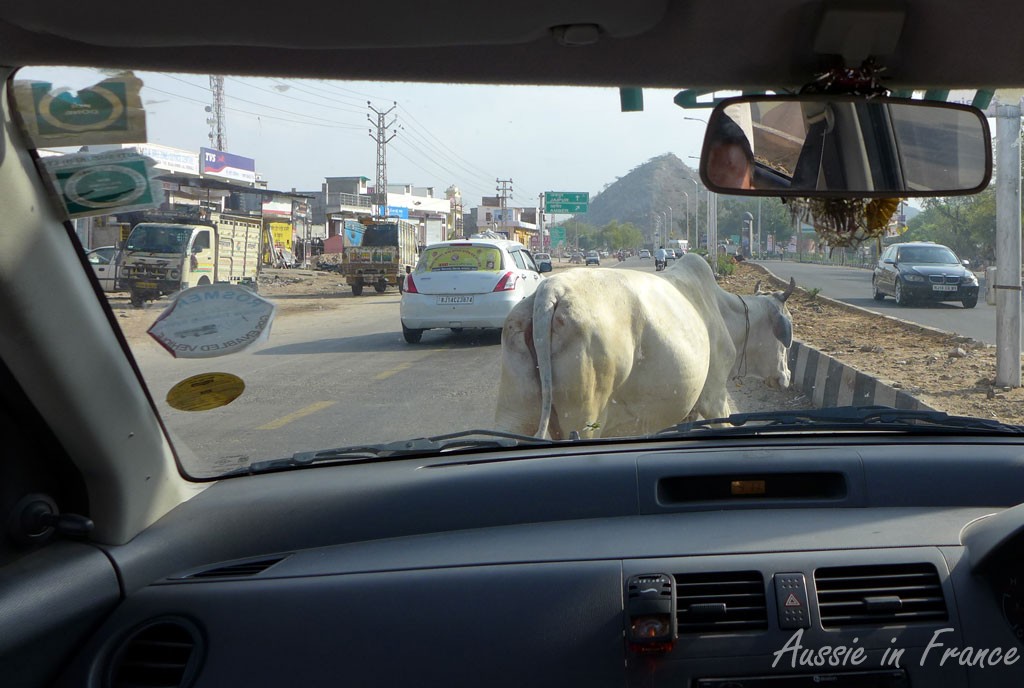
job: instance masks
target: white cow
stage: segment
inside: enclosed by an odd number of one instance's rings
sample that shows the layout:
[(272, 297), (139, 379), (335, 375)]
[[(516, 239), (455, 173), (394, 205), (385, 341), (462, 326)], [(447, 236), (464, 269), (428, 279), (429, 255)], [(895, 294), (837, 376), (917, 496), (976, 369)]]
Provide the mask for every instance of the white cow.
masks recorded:
[(502, 335), (502, 368), (496, 413), (496, 427), (524, 434), (565, 440), (573, 430), (585, 437), (624, 436), (652, 433), (696, 414), (708, 418), (727, 416), (731, 411), (726, 386), (732, 376), (752, 376), (764, 379), (770, 386), (787, 388), (790, 380), (786, 351), (792, 341), (792, 325), (785, 303), (795, 286), (770, 295), (739, 296), (720, 289), (706, 260), (689, 253), (659, 275), (629, 270), (598, 269), (569, 271), (543, 280), (536, 293), (516, 306), (506, 320)]

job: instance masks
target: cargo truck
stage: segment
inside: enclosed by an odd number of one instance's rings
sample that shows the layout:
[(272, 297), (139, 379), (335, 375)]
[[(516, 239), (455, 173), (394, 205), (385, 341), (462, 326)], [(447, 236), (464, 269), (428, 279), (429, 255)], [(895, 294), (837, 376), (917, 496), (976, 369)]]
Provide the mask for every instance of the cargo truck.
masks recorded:
[(260, 268), (260, 251), (263, 226), (259, 218), (212, 213), (208, 221), (189, 220), (185, 222), (142, 222), (135, 225), (124, 245), (118, 284), (121, 289), (129, 292), (132, 304), (140, 308), (145, 302), (194, 286), (221, 282), (246, 285), (255, 290)]
[(342, 272), (355, 297), (361, 295), (365, 286), (371, 286), (379, 293), (384, 293), (390, 285), (400, 289), (407, 267), (414, 268), (417, 260), (417, 226), (399, 219), (366, 223), (360, 246), (344, 246), (342, 261)]

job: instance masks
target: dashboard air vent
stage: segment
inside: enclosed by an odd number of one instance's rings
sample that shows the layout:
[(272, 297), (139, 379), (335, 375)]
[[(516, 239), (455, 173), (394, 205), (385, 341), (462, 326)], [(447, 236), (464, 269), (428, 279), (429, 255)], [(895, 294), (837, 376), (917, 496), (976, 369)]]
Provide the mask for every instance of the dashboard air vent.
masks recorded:
[(718, 632), (724, 633), (754, 630), (767, 628), (767, 613), (763, 575), (756, 571), (729, 572), (686, 574), (675, 574), (677, 601), (677, 625), (680, 634)]
[(880, 625), (946, 621), (947, 612), (939, 576), (934, 566), (926, 563), (840, 567), (819, 569), (814, 574), (820, 618), (824, 628), (864, 625)]
[(214, 568), (201, 571), (187, 576), (188, 579), (228, 578), (252, 576), (259, 574), (283, 560), (286, 557), (275, 557), (264, 559), (244, 562), (232, 565), (220, 566)]
[(163, 619), (150, 622), (131, 633), (119, 646), (112, 657), (107, 685), (111, 688), (186, 688), (193, 683), (201, 663), (200, 638), (198, 630), (191, 624), (179, 619)]

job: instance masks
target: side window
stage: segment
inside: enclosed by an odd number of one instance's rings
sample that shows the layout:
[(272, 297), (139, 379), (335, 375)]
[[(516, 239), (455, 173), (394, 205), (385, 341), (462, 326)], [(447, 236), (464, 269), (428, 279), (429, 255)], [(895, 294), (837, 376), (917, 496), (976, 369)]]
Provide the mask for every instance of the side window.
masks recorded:
[(535, 272), (539, 272), (537, 265), (533, 258), (529, 252), (523, 251), (522, 255), (526, 263), (527, 269), (531, 270)]
[(882, 260), (894, 259), (895, 247), (890, 247), (883, 253)]
[(104, 265), (109, 263), (109, 260), (104, 257), (101, 253), (97, 252), (93, 252), (88, 254), (88, 263), (95, 265)]
[(527, 269), (527, 265), (523, 258), (522, 252), (518, 250), (511, 251), (511, 255), (517, 266), (521, 269)]
[(193, 253), (203, 250), (204, 251), (210, 249), (210, 235), (209, 231), (201, 231), (195, 238), (193, 246)]

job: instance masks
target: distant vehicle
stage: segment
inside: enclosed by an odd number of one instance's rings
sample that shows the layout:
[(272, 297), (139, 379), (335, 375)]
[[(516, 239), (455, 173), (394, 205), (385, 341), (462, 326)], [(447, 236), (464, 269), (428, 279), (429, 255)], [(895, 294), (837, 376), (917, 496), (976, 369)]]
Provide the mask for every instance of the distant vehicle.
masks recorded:
[(652, 254), (649, 250), (645, 249), (641, 249), (638, 254), (638, 258), (643, 259), (650, 259)]
[(978, 300), (979, 286), (977, 278), (967, 267), (968, 261), (959, 259), (953, 251), (945, 246), (929, 242), (910, 242), (890, 245), (882, 254), (874, 270), (872, 277), (873, 298), (877, 301), (883, 300), (886, 295), (892, 295), (901, 306), (916, 300), (939, 302), (960, 301), (964, 308), (974, 308)]
[(117, 283), (117, 275), (120, 264), (120, 250), (114, 246), (106, 246), (91, 250), (86, 253), (86, 257), (96, 276), (103, 291), (108, 292), (119, 291)]
[(384, 293), (390, 285), (398, 287), (405, 274), (405, 268), (416, 265), (416, 226), (402, 220), (390, 219), (385, 221), (367, 224), (360, 246), (345, 246), (343, 256), (342, 271), (354, 296), (360, 296), (365, 286), (372, 286), (377, 293)]
[(591, 251), (586, 255), (585, 264), (588, 265), (600, 265), (600, 256), (597, 251)]
[(415, 270), (407, 277), (400, 307), (400, 316), (404, 340), (411, 344), (418, 343), (426, 329), (449, 328), (455, 333), (467, 328), (502, 328), (507, 315), (515, 305), (535, 292), (542, 278), (536, 262), (523, 245), (515, 241), (487, 239), (473, 239), (442, 242), (425, 247)]
[(533, 257), (537, 265), (540, 272), (547, 272), (552, 270), (552, 260), (550, 254), (546, 253), (534, 253)]

